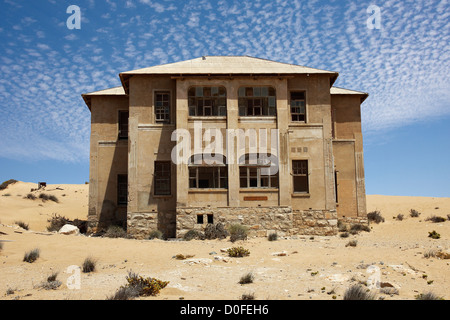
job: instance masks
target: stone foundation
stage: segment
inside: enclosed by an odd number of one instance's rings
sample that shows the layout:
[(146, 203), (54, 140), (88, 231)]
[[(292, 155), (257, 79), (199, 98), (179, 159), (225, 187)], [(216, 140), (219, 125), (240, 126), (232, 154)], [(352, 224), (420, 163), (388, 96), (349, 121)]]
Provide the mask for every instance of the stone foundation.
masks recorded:
[[(187, 207), (177, 209), (176, 224), (176, 235), (180, 238), (190, 230), (196, 230), (203, 231), (208, 222), (208, 215), (212, 215), (213, 223), (215, 224), (220, 222), (226, 226), (237, 223), (247, 226), (250, 231), (250, 236), (257, 236), (264, 237), (275, 231), (279, 236), (304, 235), (319, 235), (328, 236), (337, 234), (337, 214), (335, 210), (327, 211), (317, 210), (299, 211), (297, 210), (293, 211), (291, 207), (248, 207), (198, 208)], [(203, 216), (203, 223), (199, 225), (197, 216)]]

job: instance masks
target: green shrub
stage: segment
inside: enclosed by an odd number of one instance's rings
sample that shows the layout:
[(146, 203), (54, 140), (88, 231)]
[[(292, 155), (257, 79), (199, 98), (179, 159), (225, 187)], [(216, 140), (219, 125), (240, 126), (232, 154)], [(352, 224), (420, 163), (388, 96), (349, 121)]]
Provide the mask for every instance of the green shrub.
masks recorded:
[(158, 239), (163, 240), (164, 238), (163, 233), (161, 231), (157, 230), (154, 230), (150, 232), (149, 236), (149, 240)]
[(353, 285), (353, 286), (346, 290), (344, 294), (343, 300), (374, 300), (375, 298), (375, 294), (369, 293), (371, 292), (367, 289), (359, 285)]
[(37, 248), (34, 249), (26, 253), (25, 254), (23, 260), (25, 262), (32, 263), (36, 261), (39, 258), (40, 254), (40, 250)]
[(203, 240), (205, 239), (205, 235), (201, 232), (197, 230), (190, 230), (183, 236), (184, 240), (189, 241), (195, 239), (199, 240)]
[(4, 190), (10, 185), (18, 182), (18, 181), (14, 179), (9, 179), (11, 180), (4, 181), (0, 186), (0, 191), (3, 190)]
[(250, 255), (250, 251), (246, 249), (241, 246), (237, 247), (234, 247), (227, 249), (227, 252), (230, 257), (243, 257), (248, 256)]
[(97, 261), (91, 257), (87, 257), (84, 261), (82, 265), (82, 271), (83, 273), (87, 273), (94, 272), (95, 270)]
[(428, 237), (432, 238), (433, 239), (440, 239), (440, 234), (438, 233), (434, 230), (431, 232), (430, 231)]
[(376, 210), (376, 211), (371, 212), (367, 214), (367, 215), (369, 222), (373, 222), (377, 223), (384, 222), (385, 220), (382, 216), (380, 212), (381, 211)]
[(162, 281), (158, 279), (147, 277), (149, 278), (145, 278), (129, 270), (129, 273), (126, 279), (128, 283), (124, 288), (128, 287), (136, 291), (138, 296), (155, 296), (164, 288), (168, 285), (169, 281)]
[(248, 229), (247, 227), (240, 224), (233, 224), (228, 227), (228, 230), (230, 234), (230, 241), (233, 242), (240, 240), (246, 240), (248, 235)]

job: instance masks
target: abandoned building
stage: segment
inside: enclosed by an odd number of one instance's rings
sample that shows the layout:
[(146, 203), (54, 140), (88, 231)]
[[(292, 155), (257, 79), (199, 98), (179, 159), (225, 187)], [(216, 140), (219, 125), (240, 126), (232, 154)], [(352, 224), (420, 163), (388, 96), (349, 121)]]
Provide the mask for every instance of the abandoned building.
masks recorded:
[(338, 219), (367, 221), (361, 119), (361, 104), (368, 97), (367, 93), (333, 87), (339, 73), (245, 56), (208, 56), (195, 59), (120, 73), (122, 86), (81, 95), (91, 113), (89, 208), (88, 221), (91, 230), (105, 229), (110, 225), (120, 225), (126, 228), (128, 233), (138, 238), (147, 238), (151, 231), (159, 230), (167, 237), (181, 237), (188, 231), (194, 229), (203, 230), (208, 223), (228, 225), (236, 222), (247, 226), (253, 235), (264, 236), (274, 231), (281, 235), (336, 235)]

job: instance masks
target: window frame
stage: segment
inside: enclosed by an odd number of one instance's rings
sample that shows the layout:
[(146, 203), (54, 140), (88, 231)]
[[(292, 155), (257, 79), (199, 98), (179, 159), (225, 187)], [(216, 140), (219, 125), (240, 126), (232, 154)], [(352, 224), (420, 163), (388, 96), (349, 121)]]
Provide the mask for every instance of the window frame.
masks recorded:
[[(128, 174), (118, 174), (117, 177), (117, 205), (118, 207), (127, 206), (128, 202)], [(125, 182), (122, 180), (121, 182), (121, 177), (123, 180), (124, 177), (125, 181)], [(126, 199), (122, 201), (121, 201), (124, 197)], [(125, 186), (125, 192), (123, 189)], [(126, 196), (123, 195), (126, 194)]]
[[(119, 110), (118, 113), (118, 122), (117, 120), (118, 126), (118, 140), (128, 140), (129, 135), (129, 110)], [(128, 116), (126, 118), (126, 123), (123, 122), (124, 117), (123, 119), (122, 115), (125, 114), (127, 114)]]
[[(309, 172), (309, 160), (305, 159), (295, 159), (297, 160), (292, 160), (292, 177), (293, 177), (292, 181), (293, 185), (293, 189), (292, 189), (294, 194), (308, 194), (310, 193)], [(295, 182), (296, 177), (302, 177), (306, 178), (306, 190), (298, 191), (295, 190), (296, 183)], [(305, 164), (306, 162), (306, 166), (299, 165), (301, 166), (299, 168), (300, 172), (296, 172), (296, 168), (295, 163)]]
[[(289, 102), (290, 108), (290, 120), (291, 122), (300, 123), (307, 123), (307, 94), (305, 90), (291, 90), (289, 95), (290, 103)], [(299, 106), (293, 106), (293, 102), (295, 102), (296, 101), (303, 101), (304, 105), (303, 106), (304, 110), (303, 114), (302, 112), (293, 112), (294, 107), (295, 108), (302, 108)], [(294, 99), (293, 100), (292, 95), (296, 93), (301, 93), (304, 95), (303, 99)], [(295, 116), (299, 117), (299, 120), (293, 120), (294, 116)], [(303, 120), (301, 119), (300, 118), (301, 117), (303, 117)]]
[[(155, 161), (154, 164), (154, 173), (153, 190), (154, 190), (153, 194), (156, 196), (171, 196), (172, 194), (172, 186), (171, 182), (172, 174), (172, 166), (171, 161)], [(165, 182), (167, 183), (168, 187), (167, 189), (162, 189), (158, 188), (160, 181)], [(161, 168), (167, 170), (158, 170), (158, 166), (160, 166), (161, 165), (165, 165), (169, 167), (167, 168)], [(163, 173), (168, 173), (167, 177), (163, 176), (159, 176), (165, 174)]]
[[(277, 98), (276, 89), (272, 86), (266, 85), (264, 86), (243, 86), (239, 87), (238, 92), (238, 113), (240, 117), (277, 117)], [(267, 90), (267, 95), (263, 92)], [(273, 95), (269, 94), (273, 90)], [(271, 106), (272, 101), (273, 99), (273, 105)], [(249, 110), (252, 110), (251, 115)], [(255, 111), (260, 110), (257, 112)]]
[[(155, 90), (154, 93), (154, 111), (155, 123), (162, 124), (166, 124), (171, 123), (171, 91), (167, 90)], [(168, 99), (166, 100), (168, 101), (158, 101), (158, 95), (166, 95)], [(163, 102), (161, 103), (167, 102), (167, 106), (161, 105), (163, 106), (158, 106), (158, 102)], [(160, 119), (159, 120), (158, 115), (162, 115), (166, 116), (162, 118), (164, 119)], [(162, 112), (158, 112), (159, 108), (164, 110)], [(167, 108), (167, 112), (165, 112), (164, 108)]]
[[(188, 113), (189, 117), (227, 117), (227, 91), (225, 86), (204, 86), (200, 85), (198, 86), (192, 86), (188, 88)], [(191, 94), (192, 90), (194, 90), (194, 95)], [(209, 91), (209, 95), (205, 95), (205, 91), (207, 94)], [(213, 92), (217, 90), (217, 93)], [(206, 110), (210, 110), (207, 113)], [(199, 94), (201, 90), (201, 95)]]

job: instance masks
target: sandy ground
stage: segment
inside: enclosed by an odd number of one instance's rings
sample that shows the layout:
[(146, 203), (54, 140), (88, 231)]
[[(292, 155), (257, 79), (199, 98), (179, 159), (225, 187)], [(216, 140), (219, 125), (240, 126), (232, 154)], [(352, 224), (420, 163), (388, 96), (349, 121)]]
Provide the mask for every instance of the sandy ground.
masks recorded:
[[(271, 242), (264, 238), (252, 238), (232, 244), (229, 240), (175, 241), (116, 239), (57, 234), (46, 232), (47, 220), (54, 213), (73, 219), (87, 219), (88, 185), (49, 185), (43, 193), (56, 195), (60, 203), (48, 201), (23, 199), (36, 184), (19, 182), (0, 192), (0, 240), (4, 241), (0, 253), (0, 299), (9, 300), (15, 299), (32, 300), (48, 299), (63, 300), (103, 300), (112, 295), (122, 285), (126, 284), (126, 276), (129, 270), (146, 277), (153, 277), (170, 282), (157, 297), (141, 298), (152, 300), (200, 300), (239, 300), (243, 294), (253, 293), (256, 299), (287, 300), (341, 300), (346, 289), (355, 284), (378, 278), (383, 286), (394, 286), (390, 295), (372, 288), (378, 299), (388, 300), (411, 299), (421, 293), (431, 292), (450, 300), (450, 260), (423, 257), (425, 253), (431, 250), (450, 250), (450, 221), (434, 223), (425, 219), (433, 214), (447, 218), (450, 213), (450, 198), (430, 198), (369, 195), (367, 199), (368, 211), (379, 210), (385, 219), (384, 223), (370, 225), (371, 231), (348, 237), (319, 237), (299, 236), (294, 239), (279, 239)], [(221, 249), (240, 245), (250, 251), (250, 256), (241, 258), (230, 258)], [(55, 290), (47, 290), (40, 286), (52, 272), (57, 272), (62, 285)], [(86, 274), (75, 271), (76, 266), (80, 266), (86, 257), (91, 257), (97, 261), (95, 272)], [(33, 263), (22, 262), (25, 252), (35, 248), (40, 248), (40, 257)], [(250, 272), (254, 275), (253, 283), (242, 285), (238, 283), (241, 277)], [(409, 217), (409, 211), (412, 207), (422, 213), (419, 218)], [(428, 232), (434, 230), (441, 234), (441, 238), (435, 240), (428, 237)], [(13, 225), (19, 220), (29, 224), (28, 231)], [(178, 254), (193, 255), (189, 260), (178, 260), (173, 257)], [(345, 246), (351, 240), (357, 240), (357, 247)], [(400, 213), (404, 214), (405, 218), (402, 222), (394, 219)]]

